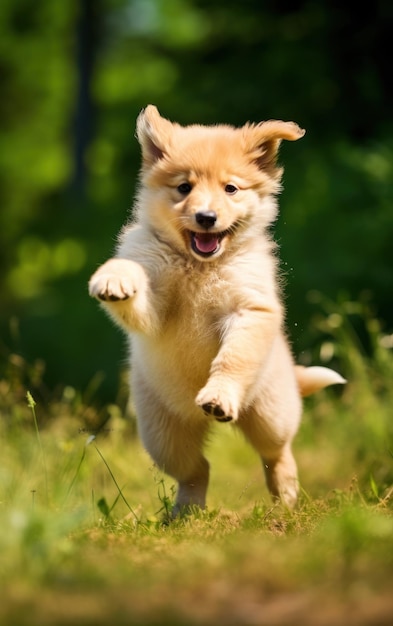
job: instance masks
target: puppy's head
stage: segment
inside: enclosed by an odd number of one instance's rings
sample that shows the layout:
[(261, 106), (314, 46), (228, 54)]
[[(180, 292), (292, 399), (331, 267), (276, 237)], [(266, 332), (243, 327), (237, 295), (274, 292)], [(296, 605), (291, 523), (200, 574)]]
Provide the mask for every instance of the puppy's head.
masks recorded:
[(282, 170), (276, 163), (278, 149), (282, 139), (295, 140), (303, 136), (305, 131), (299, 128), (295, 123), (272, 120), (258, 124), (247, 124), (240, 129), (225, 125), (211, 126), (194, 125), (183, 127), (161, 117), (156, 107), (150, 105), (139, 114), (137, 125), (137, 136), (142, 149), (141, 185), (138, 198), (139, 219), (155, 231), (157, 235), (182, 253), (189, 254), (202, 261), (214, 260), (256, 228), (260, 231), (270, 224), (276, 216), (276, 204), (273, 196), (279, 192)]

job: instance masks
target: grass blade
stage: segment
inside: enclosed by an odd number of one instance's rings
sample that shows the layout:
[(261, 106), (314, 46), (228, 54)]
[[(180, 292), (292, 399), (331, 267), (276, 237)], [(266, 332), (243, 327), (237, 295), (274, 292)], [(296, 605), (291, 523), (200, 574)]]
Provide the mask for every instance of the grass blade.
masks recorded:
[(134, 517), (137, 522), (139, 523), (139, 519), (138, 517), (129, 504), (124, 496), (122, 491), (116, 480), (116, 479), (108, 464), (106, 460), (96, 445), (95, 447), (97, 451), (104, 463), (107, 468), (110, 475), (117, 489), (120, 496), (123, 500), (129, 510)]

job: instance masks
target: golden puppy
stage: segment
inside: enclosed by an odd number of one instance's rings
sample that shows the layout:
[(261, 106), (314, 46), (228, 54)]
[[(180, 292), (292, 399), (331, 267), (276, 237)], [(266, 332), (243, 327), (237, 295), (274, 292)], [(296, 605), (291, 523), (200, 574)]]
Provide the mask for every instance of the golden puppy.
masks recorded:
[(300, 397), (330, 384), (345, 382), (338, 374), (325, 368), (302, 368), (294, 364), (283, 328), (284, 317), (277, 279), (276, 250), (268, 231), (277, 214), (276, 196), (280, 189), (282, 170), (275, 162), (281, 140), (297, 140), (305, 134), (294, 122), (270, 121), (235, 128), (224, 125), (207, 127), (198, 125), (183, 127), (162, 118), (154, 106), (148, 106), (138, 117), (137, 134), (142, 150), (141, 178), (132, 223), (123, 228), (115, 256), (97, 270), (89, 282), (90, 295), (103, 301), (104, 308), (130, 337), (131, 381), (140, 434), (146, 448), (158, 466), (177, 480), (179, 485), (174, 515), (189, 504), (204, 507), (210, 467), (202, 452), (211, 421), (234, 421), (261, 456), (269, 490), (289, 507), (295, 504), (298, 490), (297, 467), (290, 448), (299, 425), (302, 405)]

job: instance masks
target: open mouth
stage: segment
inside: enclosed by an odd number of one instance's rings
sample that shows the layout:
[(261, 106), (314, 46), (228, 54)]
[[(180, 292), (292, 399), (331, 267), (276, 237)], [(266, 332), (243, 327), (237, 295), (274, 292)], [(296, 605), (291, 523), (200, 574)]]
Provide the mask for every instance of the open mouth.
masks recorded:
[(220, 249), (222, 241), (229, 231), (228, 230), (219, 233), (215, 233), (197, 232), (190, 231), (191, 243), (192, 250), (197, 254), (202, 257), (206, 258), (215, 255)]

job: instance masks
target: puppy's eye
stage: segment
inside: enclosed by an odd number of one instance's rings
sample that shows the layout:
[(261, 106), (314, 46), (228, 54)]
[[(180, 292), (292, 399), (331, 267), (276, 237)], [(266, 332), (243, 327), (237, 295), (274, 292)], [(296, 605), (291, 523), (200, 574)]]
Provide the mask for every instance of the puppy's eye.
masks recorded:
[(238, 188), (233, 184), (228, 184), (226, 185), (225, 186), (225, 192), (230, 195), (231, 195), (235, 194), (238, 190)]
[(192, 188), (191, 184), (187, 182), (183, 182), (185, 183), (181, 183), (177, 188), (178, 192), (182, 194), (182, 195), (186, 195), (189, 194)]

